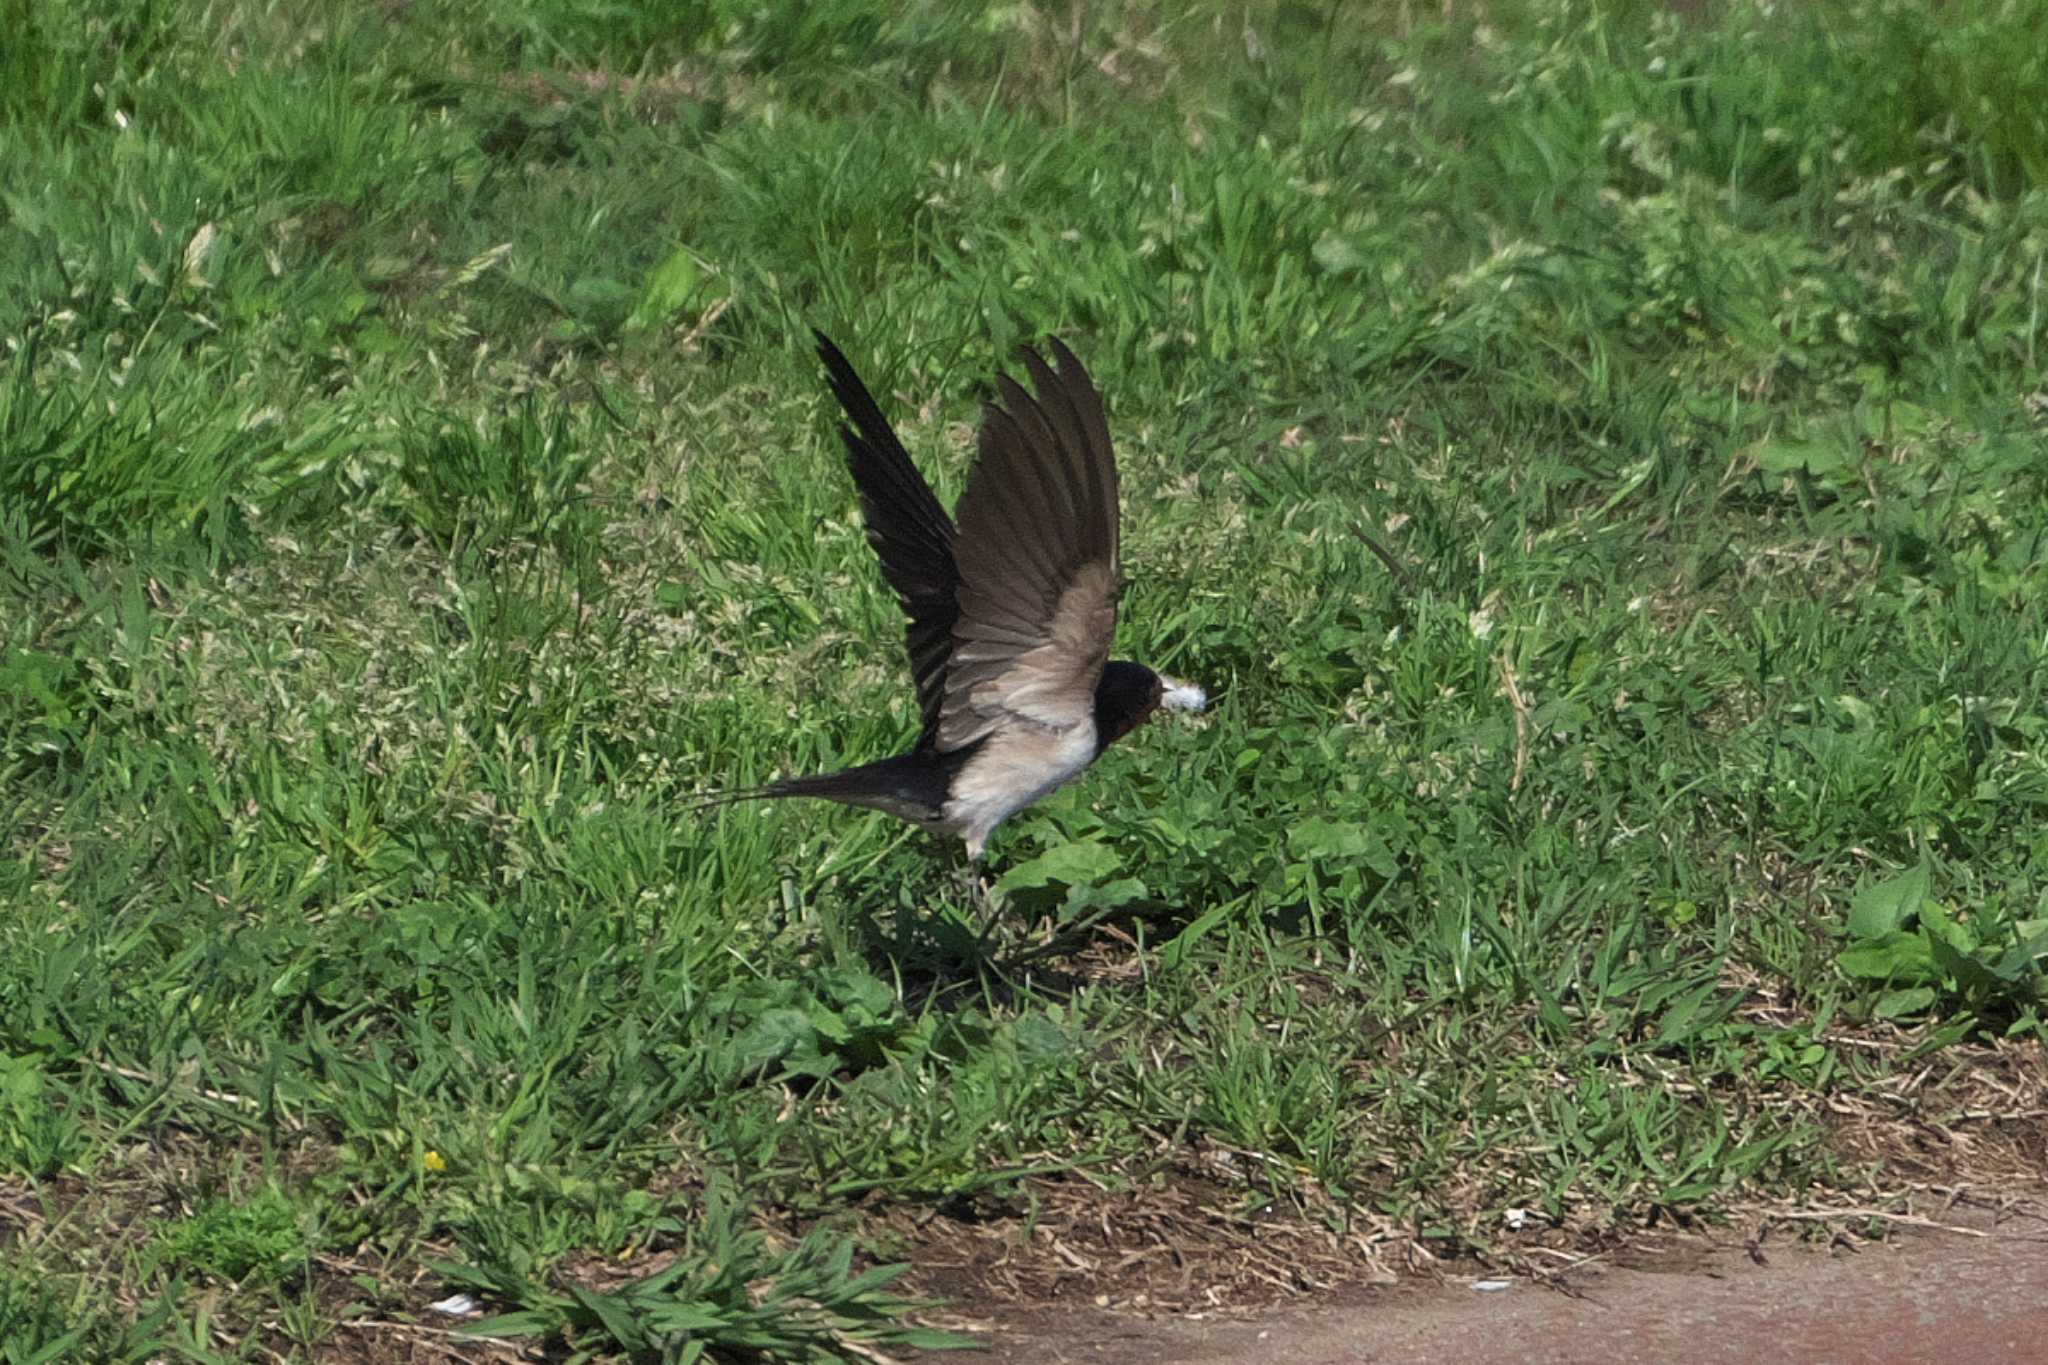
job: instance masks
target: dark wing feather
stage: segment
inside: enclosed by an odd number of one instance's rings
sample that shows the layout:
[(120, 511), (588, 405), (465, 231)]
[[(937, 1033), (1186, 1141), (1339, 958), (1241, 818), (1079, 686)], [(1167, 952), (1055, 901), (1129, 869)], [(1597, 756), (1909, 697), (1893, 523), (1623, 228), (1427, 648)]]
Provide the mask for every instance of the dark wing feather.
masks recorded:
[(1055, 340), (1056, 370), (1028, 350), (1021, 355), (1036, 395), (1007, 379), (999, 381), (999, 399), (985, 408), (977, 463), (960, 503), (954, 553), (959, 575), (958, 610), (936, 737), (941, 752), (976, 742), (1014, 717), (1061, 729), (1091, 719), (1096, 687), (1113, 641), (1120, 575), (1117, 472), (1101, 398), (1079, 361)]
[(814, 333), (831, 387), (851, 424), (840, 426), (849, 466), (859, 493), (870, 543), (907, 616), (906, 645), (923, 720), (922, 748), (930, 748), (937, 732), (958, 609), (954, 527), (874, 400), (841, 351), (821, 332)]

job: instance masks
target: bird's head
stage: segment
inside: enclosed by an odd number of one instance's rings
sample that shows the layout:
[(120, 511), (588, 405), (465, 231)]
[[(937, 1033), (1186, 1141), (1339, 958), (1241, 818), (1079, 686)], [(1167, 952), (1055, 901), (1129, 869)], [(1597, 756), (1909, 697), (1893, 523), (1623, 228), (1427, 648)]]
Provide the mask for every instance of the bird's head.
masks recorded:
[(1207, 695), (1200, 686), (1163, 675), (1145, 666), (1127, 661), (1111, 661), (1106, 665), (1097, 687), (1094, 707), (1098, 752), (1147, 722), (1159, 709), (1200, 713), (1207, 706)]

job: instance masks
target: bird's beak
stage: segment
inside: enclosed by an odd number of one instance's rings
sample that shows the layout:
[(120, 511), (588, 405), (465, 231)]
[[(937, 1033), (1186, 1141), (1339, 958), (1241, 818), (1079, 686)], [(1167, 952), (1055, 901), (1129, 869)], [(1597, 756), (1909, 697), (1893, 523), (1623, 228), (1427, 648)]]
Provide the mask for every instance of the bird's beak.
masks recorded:
[(1161, 675), (1162, 691), (1160, 705), (1169, 710), (1197, 713), (1204, 711), (1208, 703), (1207, 695), (1203, 688), (1196, 684)]

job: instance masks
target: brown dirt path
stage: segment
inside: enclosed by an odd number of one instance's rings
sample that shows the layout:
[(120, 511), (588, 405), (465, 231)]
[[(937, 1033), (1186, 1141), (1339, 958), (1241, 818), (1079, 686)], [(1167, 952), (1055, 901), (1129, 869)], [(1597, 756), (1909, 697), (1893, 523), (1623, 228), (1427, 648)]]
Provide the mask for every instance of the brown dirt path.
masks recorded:
[(1573, 1271), (1563, 1291), (1517, 1278), (1489, 1293), (1467, 1280), (1359, 1291), (1317, 1307), (1244, 1320), (1147, 1319), (1083, 1310), (1034, 1312), (996, 1319), (986, 1360), (1015, 1365), (1389, 1365), (1393, 1362), (1526, 1362), (1530, 1365), (1720, 1365), (1724, 1362), (1785, 1362), (1789, 1365), (1948, 1365), (2048, 1365), (2048, 1222), (2034, 1216), (2002, 1222), (1962, 1214), (1943, 1220), (1968, 1232), (1901, 1232), (1886, 1243), (1818, 1250), (1773, 1244), (1759, 1262), (1741, 1244), (1699, 1245), (1628, 1266), (1592, 1265)]

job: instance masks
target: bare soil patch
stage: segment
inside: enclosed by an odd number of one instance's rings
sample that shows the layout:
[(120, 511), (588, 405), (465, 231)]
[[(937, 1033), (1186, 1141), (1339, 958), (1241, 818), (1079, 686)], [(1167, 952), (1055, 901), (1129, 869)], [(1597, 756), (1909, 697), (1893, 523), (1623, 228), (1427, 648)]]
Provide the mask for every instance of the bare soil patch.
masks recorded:
[(1394, 1361), (1638, 1362), (1677, 1365), (1734, 1360), (1830, 1361), (1835, 1365), (1898, 1365), (1931, 1359), (2037, 1361), (2048, 1357), (2048, 1207), (2037, 1188), (2028, 1198), (1989, 1205), (1962, 1202), (1925, 1216), (1881, 1242), (1839, 1233), (1822, 1243), (1764, 1224), (1747, 1236), (1731, 1231), (1709, 1237), (1688, 1233), (1638, 1241), (1623, 1254), (1589, 1259), (1549, 1281), (1478, 1273), (1470, 1264), (1389, 1286), (1347, 1288), (1305, 1303), (1250, 1315), (1223, 1313), (1145, 1316), (1085, 1306), (998, 1311), (977, 1324), (996, 1362), (1088, 1362), (1092, 1365), (1189, 1365), (1254, 1360), (1266, 1365), (1357, 1365)]
[[(1830, 1030), (1830, 1045), (1867, 1056), (1882, 1081), (1806, 1097), (1842, 1164), (1843, 1182), (1782, 1199), (1727, 1204), (1718, 1219), (1678, 1218), (1658, 1206), (1612, 1211), (1612, 1218), (1540, 1222), (1485, 1243), (1425, 1237), (1390, 1220), (1309, 1207), (1247, 1215), (1241, 1155), (1198, 1144), (1140, 1188), (1109, 1189), (1075, 1176), (1033, 1182), (1030, 1218), (966, 1218), (895, 1212), (878, 1229), (914, 1267), (906, 1287), (948, 1302), (927, 1320), (984, 1338), (999, 1359), (1125, 1362), (1240, 1358), (1231, 1351), (1266, 1352), (1267, 1332), (1300, 1333), (1321, 1314), (1368, 1316), (1425, 1302), (1428, 1322), (1488, 1321), (1487, 1299), (1469, 1286), (1490, 1279), (1571, 1299), (1626, 1283), (1615, 1275), (1719, 1283), (1768, 1271), (1780, 1260), (1807, 1268), (1867, 1254), (1884, 1266), (1960, 1257), (1971, 1266), (1992, 1254), (1976, 1244), (2026, 1247), (2021, 1260), (2048, 1275), (2048, 1205), (2048, 1056), (2030, 1039), (1949, 1045), (1917, 1068), (1903, 1062), (1923, 1040), (1916, 1031), (1885, 1025)], [(1462, 1221), (1476, 1228), (1484, 1212), (1475, 1206)], [(1773, 1012), (1766, 995), (1752, 1009)]]

